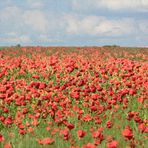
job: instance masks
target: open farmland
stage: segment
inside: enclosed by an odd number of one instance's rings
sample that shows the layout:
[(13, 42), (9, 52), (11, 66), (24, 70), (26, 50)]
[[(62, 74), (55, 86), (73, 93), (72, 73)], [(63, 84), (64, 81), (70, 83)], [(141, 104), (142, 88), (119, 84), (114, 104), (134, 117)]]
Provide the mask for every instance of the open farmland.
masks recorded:
[(127, 48), (115, 47), (88, 47), (82, 48), (66, 47), (11, 47), (0, 50), (0, 148), (68, 148), (115, 148), (146, 148), (148, 145), (148, 102), (147, 98), (148, 94), (148, 49)]

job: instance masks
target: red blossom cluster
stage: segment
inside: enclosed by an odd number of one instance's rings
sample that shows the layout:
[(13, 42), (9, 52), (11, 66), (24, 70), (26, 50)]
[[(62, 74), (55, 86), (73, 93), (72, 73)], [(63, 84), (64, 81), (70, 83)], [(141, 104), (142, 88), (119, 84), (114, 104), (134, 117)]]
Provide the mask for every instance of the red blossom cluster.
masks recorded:
[[(148, 133), (148, 122), (145, 109), (146, 110), (148, 106), (148, 102), (147, 98), (148, 94), (148, 63), (146, 60), (148, 56), (142, 52), (134, 56), (124, 48), (119, 51), (113, 49), (97, 48), (79, 48), (72, 50), (65, 48), (58, 48), (24, 47), (19, 49), (5, 49), (0, 51), (0, 145), (2, 142), (3, 148), (11, 148), (11, 140), (15, 137), (11, 137), (8, 143), (8, 137), (4, 133), (5, 129), (10, 129), (15, 127), (17, 133), (22, 136), (29, 135), (35, 137), (37, 143), (41, 145), (46, 145), (51, 144), (56, 145), (56, 140), (60, 139), (64, 142), (69, 142), (69, 147), (74, 148), (78, 147), (89, 148), (93, 148), (105, 144), (107, 148), (117, 148), (123, 146), (122, 141), (128, 144), (132, 147), (136, 145), (143, 146), (146, 133)], [(36, 131), (42, 129), (42, 125), (47, 133), (46, 136), (39, 135)], [(139, 140), (137, 134), (140, 134), (142, 138)], [(134, 60), (135, 57), (140, 60)], [(112, 136), (108, 136), (112, 133)]]

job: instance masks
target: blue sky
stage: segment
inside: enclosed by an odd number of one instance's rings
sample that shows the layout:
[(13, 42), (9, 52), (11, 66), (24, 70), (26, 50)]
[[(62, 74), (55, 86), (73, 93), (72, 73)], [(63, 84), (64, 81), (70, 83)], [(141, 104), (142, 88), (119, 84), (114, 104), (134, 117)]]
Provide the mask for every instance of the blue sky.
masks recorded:
[(112, 45), (114, 44), (122, 46), (148, 46), (148, 0), (23, 0), (6, 0), (4, 1), (0, 0), (0, 46), (7, 45), (14, 45), (18, 44), (25, 45), (33, 45), (56, 46), (93, 46)]

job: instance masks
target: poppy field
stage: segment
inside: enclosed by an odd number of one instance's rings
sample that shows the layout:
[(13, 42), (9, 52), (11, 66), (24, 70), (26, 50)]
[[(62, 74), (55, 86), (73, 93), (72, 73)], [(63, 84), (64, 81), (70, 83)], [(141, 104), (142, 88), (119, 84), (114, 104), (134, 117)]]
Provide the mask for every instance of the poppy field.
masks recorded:
[(69, 47), (11, 47), (0, 50), (0, 148), (87, 148), (144, 148), (148, 147), (148, 61), (148, 49), (127, 48), (119, 47), (87, 47), (83, 48)]

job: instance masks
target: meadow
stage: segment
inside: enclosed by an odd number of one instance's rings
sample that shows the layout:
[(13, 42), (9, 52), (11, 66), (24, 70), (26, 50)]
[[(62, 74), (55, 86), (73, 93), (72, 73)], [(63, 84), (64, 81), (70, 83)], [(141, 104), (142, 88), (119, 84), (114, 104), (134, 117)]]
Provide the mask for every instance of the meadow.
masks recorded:
[(13, 47), (5, 48), (0, 50), (0, 148), (82, 148), (148, 148), (148, 89), (148, 48), (142, 48), (107, 47)]

